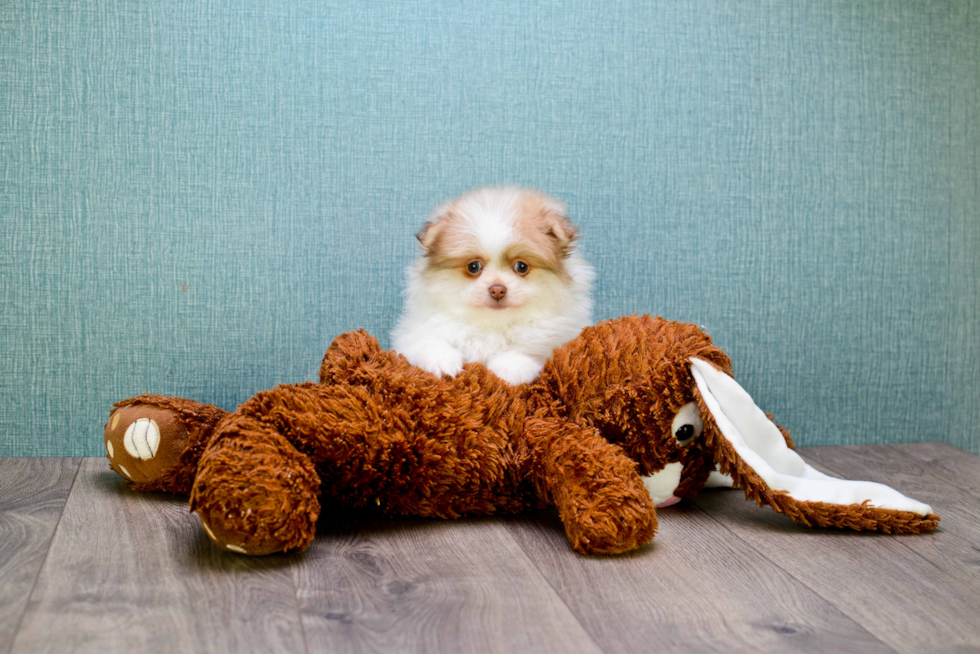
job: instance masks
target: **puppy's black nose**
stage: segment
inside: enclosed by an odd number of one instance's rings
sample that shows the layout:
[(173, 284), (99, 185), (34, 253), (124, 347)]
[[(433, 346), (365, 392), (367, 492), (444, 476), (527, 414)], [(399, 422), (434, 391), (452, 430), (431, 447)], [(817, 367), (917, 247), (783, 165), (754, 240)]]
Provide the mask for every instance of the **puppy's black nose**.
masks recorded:
[(504, 285), (496, 284), (489, 287), (488, 291), (491, 297), (495, 300), (500, 300), (506, 295), (507, 289)]

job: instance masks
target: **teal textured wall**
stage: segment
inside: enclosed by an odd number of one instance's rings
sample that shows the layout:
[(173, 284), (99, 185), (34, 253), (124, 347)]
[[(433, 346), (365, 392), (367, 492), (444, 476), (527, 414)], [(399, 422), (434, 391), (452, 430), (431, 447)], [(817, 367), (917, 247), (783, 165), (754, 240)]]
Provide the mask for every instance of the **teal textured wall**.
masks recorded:
[(977, 453), (980, 443), (980, 4), (965, 2), (765, 2), (741, 0), (603, 3), (326, 2), (94, 0), (58, 3), (8, 0), (0, 4), (0, 329), (0, 456), (100, 455), (102, 426), (112, 401), (144, 392), (180, 395), (232, 408), (261, 388), (314, 378), (322, 353), (334, 335), (361, 326), (387, 341), (400, 304), (401, 272), (414, 254), (413, 233), (433, 204), (479, 184), (508, 182), (536, 186), (567, 201), (598, 271), (598, 317), (645, 311), (701, 324), (734, 359), (739, 381), (805, 445), (943, 440)]

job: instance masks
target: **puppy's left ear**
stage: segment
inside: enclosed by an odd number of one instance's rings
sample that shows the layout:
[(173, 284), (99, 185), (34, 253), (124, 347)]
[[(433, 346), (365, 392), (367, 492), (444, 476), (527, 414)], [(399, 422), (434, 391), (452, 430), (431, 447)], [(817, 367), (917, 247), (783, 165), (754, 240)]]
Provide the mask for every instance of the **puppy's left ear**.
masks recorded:
[(568, 248), (578, 237), (578, 230), (567, 217), (567, 208), (565, 204), (548, 196), (542, 196), (543, 206), (543, 215), (546, 227), (546, 233), (555, 238), (561, 248)]
[(696, 383), (695, 395), (704, 425), (704, 441), (722, 472), (731, 475), (736, 486), (744, 490), (747, 498), (771, 507), (798, 522), (811, 526), (836, 527), (897, 533), (917, 533), (934, 529), (940, 519), (929, 506), (910, 498), (887, 486), (873, 482), (844, 480), (825, 475), (809, 465), (793, 450), (789, 448), (782, 433), (735, 380), (706, 361), (691, 357), (691, 371)]
[(550, 234), (555, 237), (562, 248), (566, 248), (570, 246), (573, 241), (577, 239), (578, 235), (577, 228), (568, 221), (566, 217), (559, 220), (554, 220), (550, 228)]

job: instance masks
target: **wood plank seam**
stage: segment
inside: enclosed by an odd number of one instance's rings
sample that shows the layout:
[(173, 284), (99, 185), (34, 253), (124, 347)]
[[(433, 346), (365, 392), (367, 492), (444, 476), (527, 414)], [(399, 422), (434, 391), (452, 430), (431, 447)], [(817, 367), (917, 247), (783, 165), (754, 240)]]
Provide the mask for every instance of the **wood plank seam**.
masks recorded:
[(60, 651), (66, 642), (79, 651), (186, 651), (233, 652), (304, 651), (294, 599), (290, 609), (289, 592), (294, 593), (286, 558), (241, 557), (215, 548), (202, 532), (196, 517), (187, 511), (186, 499), (162, 494), (137, 494), (125, 488), (125, 480), (107, 468), (104, 459), (86, 458), (81, 463), (49, 554), (16, 639), (13, 651)]
[(550, 652), (581, 651), (604, 653), (550, 585), (542, 584), (520, 547), (500, 533), (508, 516), (452, 521), (385, 517), (375, 512), (339, 511), (326, 537), (323, 529), (311, 549), (308, 564), (295, 569), (306, 634), (311, 651), (521, 651)]
[[(42, 562), (38, 569), (30, 590), (27, 596), (29, 598), (33, 597), (38, 582), (47, 564), (51, 549), (62, 520), (69, 499), (76, 483), (83, 459), (80, 457), (70, 457), (75, 463), (75, 470), (69, 490), (65, 496), (65, 500), (61, 508), (57, 522), (49, 537)], [(7, 652), (12, 650), (22, 627), (24, 619), (30, 607), (30, 600), (25, 605), (23, 610), (18, 620), (17, 625), (12, 634)]]
[[(837, 578), (838, 586), (828, 585), (825, 566), (815, 566), (786, 550), (790, 546), (786, 538), (781, 538), (783, 549), (771, 552), (794, 578), (806, 577), (805, 583), (836, 606), (894, 649), (901, 651), (931, 651), (938, 646), (925, 635), (930, 629), (912, 627), (911, 616), (915, 616), (921, 626), (928, 625), (950, 638), (946, 645), (954, 643), (971, 648), (978, 644), (974, 616), (968, 611), (980, 599), (979, 573), (976, 567), (976, 534), (977, 488), (954, 484), (927, 460), (902, 451), (900, 444), (865, 447), (845, 446), (806, 449), (802, 454), (814, 467), (831, 475), (853, 479), (858, 478), (902, 487), (913, 496), (938, 506), (938, 512), (957, 522), (941, 523), (935, 533), (908, 538), (885, 537), (880, 547), (860, 555), (852, 544), (858, 540), (844, 534), (841, 550), (854, 555), (899, 562), (904, 572), (889, 582), (887, 570), (872, 564), (871, 569), (877, 568), (877, 576), (865, 577), (860, 571), (852, 578)], [(732, 530), (762, 548), (766, 548), (765, 535), (743, 523), (753, 506), (740, 513), (742, 522), (732, 523)], [(974, 479), (980, 470), (976, 457), (967, 454), (965, 462), (957, 467), (963, 479)], [(733, 505), (739, 497), (696, 499), (699, 508)], [(917, 584), (935, 594), (932, 602), (914, 602), (924, 592), (916, 588)], [(857, 587), (877, 593), (875, 602), (865, 591), (860, 602)], [(775, 525), (775, 519), (769, 514), (759, 522)], [(854, 580), (859, 584), (851, 588), (858, 596), (847, 591)], [(810, 540), (826, 542), (819, 537)], [(848, 564), (861, 566), (853, 560)]]
[(589, 639), (598, 650), (609, 653), (607, 649), (603, 648), (589, 629), (587, 624), (583, 621), (581, 616), (567, 603), (562, 595), (553, 585), (545, 574), (535, 562), (527, 553), (522, 545), (514, 535), (511, 529), (505, 529), (504, 531), (509, 539), (514, 543), (521, 554), (537, 574), (539, 578), (550, 590), (557, 599), (566, 609), (569, 615), (573, 617), (579, 624), (584, 632), (588, 635)]
[[(841, 608), (830, 598), (826, 597), (817, 590), (813, 588), (791, 570), (780, 565), (769, 556), (749, 541), (742, 538), (736, 533), (723, 521), (694, 502), (693, 504), (698, 510), (720, 525), (734, 538), (741, 541), (758, 554), (763, 559), (775, 568), (782, 570), (798, 583), (839, 613), (848, 621), (852, 623), (860, 630), (889, 650), (898, 653), (892, 646), (882, 640)], [(734, 489), (730, 492), (741, 493), (741, 489)], [(760, 510), (770, 510), (767, 508), (759, 507)]]
[(290, 576), (292, 583), (298, 623), (299, 623), (301, 634), (304, 645), (304, 651), (308, 654), (310, 653), (309, 642), (307, 638), (306, 629), (304, 622), (304, 618), (301, 604), (299, 594), (297, 577), (298, 565), (292, 565), (290, 571)]
[[(890, 450), (900, 454), (904, 458), (925, 467), (929, 473), (938, 478), (944, 483), (952, 485), (968, 493), (976, 493), (976, 488), (962, 483), (960, 475), (955, 474), (955, 470), (949, 467), (943, 459), (933, 460), (919, 456), (903, 447), (901, 445), (917, 445), (917, 443), (889, 444)], [(957, 450), (959, 454), (964, 454), (975, 459), (978, 456), (950, 445), (949, 447)], [(940, 466), (948, 472), (946, 475), (934, 468)], [(938, 445), (949, 445), (944, 443), (928, 443)]]
[[(899, 447), (893, 447), (891, 443), (881, 446), (886, 448), (890, 455), (895, 456), (915, 466), (919, 474), (924, 474), (937, 489), (945, 485), (952, 486), (968, 495), (977, 492), (973, 488), (958, 482), (958, 477), (952, 474), (945, 474), (934, 469), (933, 462), (920, 458)], [(929, 558), (921, 551), (913, 547), (914, 540), (900, 539), (899, 543), (902, 547), (938, 570), (943, 574), (949, 574), (948, 570), (942, 568)], [(942, 531), (945, 538), (962, 544), (967, 547), (974, 547), (972, 541), (960, 534), (943, 528), (943, 522), (940, 522), (937, 531)], [(830, 473), (837, 475), (837, 471), (831, 466), (822, 463), (819, 465)]]

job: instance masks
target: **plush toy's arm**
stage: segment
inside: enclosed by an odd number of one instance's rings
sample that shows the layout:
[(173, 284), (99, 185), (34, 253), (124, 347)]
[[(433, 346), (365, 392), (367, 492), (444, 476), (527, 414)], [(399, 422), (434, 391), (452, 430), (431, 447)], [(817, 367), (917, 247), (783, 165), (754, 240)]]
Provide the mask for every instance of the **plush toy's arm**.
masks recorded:
[(549, 418), (528, 419), (525, 428), (525, 435), (531, 451), (535, 481), (542, 496), (556, 505), (573, 548), (581, 553), (608, 554), (624, 552), (641, 546), (653, 538), (657, 525), (655, 508), (632, 460), (617, 446), (611, 444), (592, 428), (586, 428), (562, 420)]

